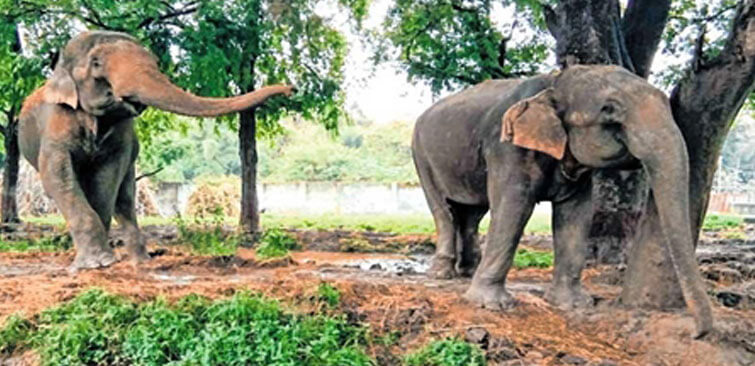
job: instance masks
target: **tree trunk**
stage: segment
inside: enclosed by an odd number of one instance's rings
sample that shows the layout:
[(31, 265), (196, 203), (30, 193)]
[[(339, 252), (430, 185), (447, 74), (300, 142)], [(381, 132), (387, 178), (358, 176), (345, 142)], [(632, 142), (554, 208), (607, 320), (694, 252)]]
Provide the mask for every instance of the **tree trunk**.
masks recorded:
[[(559, 64), (563, 69), (575, 64), (618, 64), (634, 72), (634, 65), (625, 46), (619, 5), (618, 1), (592, 0), (561, 1), (555, 11), (547, 7), (545, 12), (548, 28), (557, 40), (557, 58)], [(625, 261), (625, 250), (634, 234), (643, 210), (647, 189), (647, 184), (643, 172), (603, 169), (595, 172), (593, 179), (594, 223), (590, 233), (588, 256), (600, 263), (619, 263)]]
[(16, 195), (19, 172), (19, 162), (20, 154), (18, 144), (18, 140), (17, 127), (18, 121), (12, 114), (8, 116), (8, 123), (4, 130), (4, 145), (6, 153), (6, 160), (3, 172), (3, 186), (1, 207), (2, 209), (2, 224), (20, 223), (16, 199)]
[[(690, 214), (694, 241), (696, 245), (707, 207), (714, 177), (723, 144), (736, 115), (748, 96), (752, 93), (755, 80), (755, 0), (748, 0), (739, 5), (725, 48), (714, 60), (696, 62), (688, 75), (673, 90), (670, 100), (674, 118), (681, 130), (687, 145), (690, 164)], [(681, 291), (672, 285), (678, 282), (663, 242), (662, 228), (658, 225), (657, 211), (649, 210), (641, 231), (643, 235), (638, 238), (639, 248), (631, 254), (627, 270), (628, 275), (621, 296), (621, 301), (629, 305), (665, 308), (683, 305)], [(694, 59), (703, 60), (699, 53)]]
[(239, 139), (240, 149), (242, 190), (241, 203), (240, 226), (242, 232), (253, 235), (258, 232), (260, 219), (258, 198), (256, 189), (258, 156), (256, 146), (256, 123), (254, 110), (248, 110), (240, 113)]

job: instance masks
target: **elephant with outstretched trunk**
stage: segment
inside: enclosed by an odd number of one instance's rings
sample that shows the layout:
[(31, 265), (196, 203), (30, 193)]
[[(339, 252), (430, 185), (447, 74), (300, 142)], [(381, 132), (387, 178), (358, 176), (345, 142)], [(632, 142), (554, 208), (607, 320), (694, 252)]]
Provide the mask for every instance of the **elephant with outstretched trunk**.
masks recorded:
[(696, 265), (689, 211), (689, 166), (685, 142), (673, 119), (667, 96), (644, 80), (617, 66), (573, 66), (561, 72), (522, 80), (498, 80), (485, 82), (438, 102), (420, 117), (414, 131), (412, 149), (416, 167), (438, 231), (438, 243), (431, 270), (433, 276), (444, 278), (471, 273), (477, 263), (475, 244), (479, 220), (490, 209), (491, 223), (480, 260), (465, 298), (486, 307), (505, 308), (514, 303), (505, 286), (505, 281), (525, 225), (538, 201), (551, 201), (553, 205), (552, 225), (556, 258), (553, 283), (545, 297), (562, 308), (591, 304), (591, 298), (582, 292), (580, 277), (585, 262), (586, 246), (592, 215), (590, 172), (593, 168), (641, 168), (647, 171), (672, 262), (666, 264), (675, 268), (688, 308), (695, 318), (699, 337), (712, 329), (712, 312)]
[(117, 260), (106, 239), (113, 215), (127, 234), (126, 246), (131, 260), (140, 261), (148, 259), (144, 241), (138, 227), (135, 212), (135, 162), (139, 147), (134, 128), (134, 119), (148, 106), (189, 116), (208, 117), (237, 112), (255, 107), (278, 94), (291, 95), (293, 88), (285, 85), (268, 86), (254, 92), (231, 98), (205, 98), (196, 96), (175, 86), (159, 70), (155, 57), (128, 35), (114, 32), (94, 31), (80, 34), (67, 44), (50, 79), (25, 100), (20, 117), (19, 143), (22, 154), (40, 174), (44, 189), (53, 198), (66, 220), (75, 244), (76, 254), (71, 270), (109, 266)]

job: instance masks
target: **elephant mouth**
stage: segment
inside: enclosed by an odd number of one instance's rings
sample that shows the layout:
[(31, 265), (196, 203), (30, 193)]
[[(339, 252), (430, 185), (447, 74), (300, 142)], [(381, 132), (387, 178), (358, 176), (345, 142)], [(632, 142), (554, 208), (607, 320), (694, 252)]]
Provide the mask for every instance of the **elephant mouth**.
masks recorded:
[(128, 97), (126, 98), (112, 99), (105, 104), (100, 106), (94, 114), (96, 115), (110, 117), (117, 117), (121, 118), (126, 117), (134, 117), (139, 115), (146, 109), (146, 105), (142, 104), (135, 98)]

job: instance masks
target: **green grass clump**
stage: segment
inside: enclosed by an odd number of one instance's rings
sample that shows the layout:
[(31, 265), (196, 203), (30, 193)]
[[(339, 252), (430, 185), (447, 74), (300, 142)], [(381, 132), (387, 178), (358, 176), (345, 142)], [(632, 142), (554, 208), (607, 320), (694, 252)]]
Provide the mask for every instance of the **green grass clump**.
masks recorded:
[(32, 239), (17, 241), (0, 241), (0, 252), (56, 252), (70, 250), (73, 246), (71, 235), (65, 234), (36, 239)]
[(406, 366), (481, 366), (486, 365), (485, 357), (481, 349), (477, 346), (466, 342), (457, 338), (448, 338), (446, 339), (433, 341), (416, 352), (408, 355), (404, 359)]
[(514, 259), (514, 267), (519, 268), (526, 268), (530, 267), (543, 268), (547, 268), (553, 266), (554, 260), (554, 254), (550, 252), (533, 251), (525, 249), (520, 249), (516, 251)]
[(197, 295), (191, 295), (171, 304), (161, 299), (139, 304), (96, 290), (90, 290), (59, 306), (45, 311), (31, 322), (12, 317), (0, 331), (0, 349), (33, 348), (40, 356), (43, 365), (307, 365), (369, 365), (373, 363), (364, 351), (368, 333), (365, 328), (348, 324), (345, 318), (321, 315), (299, 315), (284, 311), (277, 301), (243, 291), (228, 299), (212, 301)]
[(325, 282), (323, 282), (318, 285), (317, 294), (318, 299), (325, 302), (329, 307), (334, 308), (340, 303), (340, 299), (341, 295), (339, 290), (333, 286)]
[(241, 241), (241, 239), (236, 235), (226, 233), (223, 229), (224, 219), (222, 215), (216, 214), (210, 218), (200, 217), (196, 217), (191, 221), (178, 217), (174, 221), (178, 229), (180, 243), (189, 245), (194, 253), (201, 255), (222, 256), (227, 256), (234, 255)]
[(32, 323), (28, 320), (18, 315), (15, 314), (10, 316), (6, 319), (5, 326), (0, 331), (0, 355), (6, 356), (12, 354), (16, 348), (23, 347), (25, 346), (29, 336), (33, 329)]
[(703, 230), (712, 231), (719, 231), (739, 228), (743, 225), (744, 221), (741, 216), (731, 215), (726, 215), (710, 214), (705, 217), (703, 224)]
[(278, 228), (273, 228), (265, 231), (260, 240), (255, 252), (255, 256), (261, 259), (276, 258), (286, 256), (290, 250), (298, 249), (298, 245), (295, 239), (283, 230)]

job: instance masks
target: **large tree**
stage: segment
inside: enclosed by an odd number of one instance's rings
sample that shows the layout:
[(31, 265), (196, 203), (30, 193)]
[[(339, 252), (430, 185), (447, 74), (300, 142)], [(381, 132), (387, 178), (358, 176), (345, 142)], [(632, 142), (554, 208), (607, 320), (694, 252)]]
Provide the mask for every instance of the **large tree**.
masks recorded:
[(0, 128), (4, 143), (5, 156), (3, 170), (2, 202), (0, 204), (2, 209), (1, 222), (5, 224), (19, 222), (16, 198), (16, 189), (18, 180), (20, 152), (18, 146), (17, 128), (21, 106), (25, 97), (41, 84), (43, 79), (42, 72), (42, 63), (38, 58), (24, 56), (17, 19), (5, 16), (0, 16), (0, 91), (0, 111), (5, 122)]
[[(690, 55), (688, 62), (669, 66), (653, 79), (672, 90), (670, 97), (674, 117), (684, 135), (690, 159), (690, 210), (695, 240), (699, 235), (722, 145), (735, 117), (752, 92), (755, 73), (755, 0), (676, 0), (628, 0), (623, 8), (619, 0), (563, 0), (557, 1), (503, 0), (496, 3), (517, 8), (517, 18), (527, 20), (535, 26), (534, 33), (546, 28), (556, 41), (555, 51), (558, 66), (565, 68), (575, 64), (618, 64), (644, 78), (650, 75), (654, 58), (662, 45), (665, 53), (684, 59), (685, 53)], [(398, 50), (395, 54), (412, 78), (426, 81), (437, 91), (481, 81), (478, 73), (469, 72), (471, 65), (488, 65), (482, 55), (466, 52), (453, 53), (454, 58), (433, 68), (432, 56), (422, 60), (416, 55), (438, 55), (441, 60), (454, 49), (476, 49), (468, 44), (481, 41), (479, 50), (489, 49), (491, 31), (469, 24), (470, 12), (484, 18), (489, 15), (492, 0), (427, 0), (411, 1), (397, 0), (386, 23), (389, 46), (380, 48)], [(596, 216), (597, 229), (612, 230), (614, 235), (639, 232), (628, 258), (629, 269), (621, 299), (625, 304), (667, 307), (681, 305), (681, 292), (663, 242), (662, 229), (650, 197), (646, 199), (647, 186), (642, 173), (603, 171), (596, 175), (598, 201), (612, 203), (604, 208), (611, 213)], [(443, 37), (442, 46), (426, 40), (433, 37)], [(516, 47), (526, 47), (534, 43), (524, 39)], [(526, 63), (539, 63), (541, 59), (518, 59)], [(510, 59), (506, 54), (499, 54), (498, 59)], [(430, 66), (416, 66), (417, 61)], [(419, 19), (431, 19), (423, 24)], [(490, 71), (488, 77), (498, 77)]]

